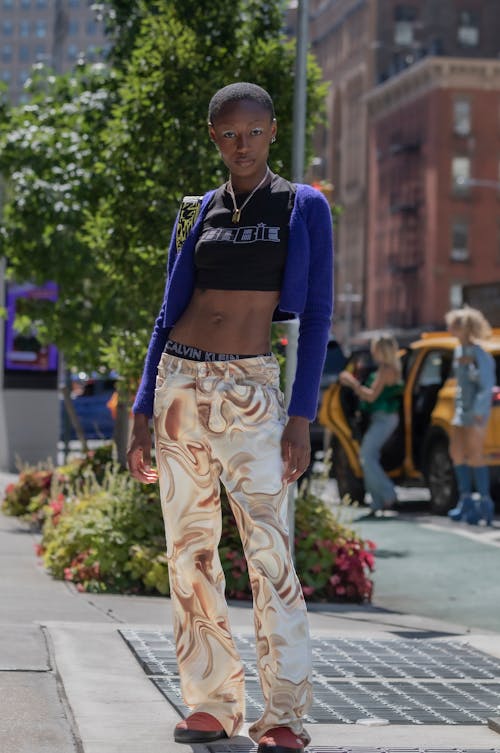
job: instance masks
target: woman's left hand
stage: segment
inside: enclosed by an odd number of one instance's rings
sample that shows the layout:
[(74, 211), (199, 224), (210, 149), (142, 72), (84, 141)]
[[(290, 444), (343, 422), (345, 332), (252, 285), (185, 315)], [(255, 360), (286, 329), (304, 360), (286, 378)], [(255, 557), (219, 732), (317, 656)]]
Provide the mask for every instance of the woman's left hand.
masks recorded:
[(309, 421), (307, 418), (298, 416), (291, 416), (282, 434), (281, 443), (282, 458), (284, 463), (283, 480), (290, 484), (297, 480), (307, 469), (310, 463), (311, 452), (309, 426)]

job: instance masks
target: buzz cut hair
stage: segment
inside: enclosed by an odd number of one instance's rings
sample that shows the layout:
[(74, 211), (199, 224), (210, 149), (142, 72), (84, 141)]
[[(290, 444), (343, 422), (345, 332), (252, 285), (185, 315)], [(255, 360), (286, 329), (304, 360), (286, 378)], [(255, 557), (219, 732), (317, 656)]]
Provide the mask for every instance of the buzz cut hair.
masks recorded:
[(274, 105), (271, 97), (267, 91), (261, 87), (253, 83), (245, 82), (236, 82), (223, 87), (214, 94), (210, 101), (208, 111), (208, 123), (212, 125), (219, 115), (221, 111), (227, 104), (247, 100), (254, 102), (260, 105), (269, 112), (271, 120), (275, 119)]

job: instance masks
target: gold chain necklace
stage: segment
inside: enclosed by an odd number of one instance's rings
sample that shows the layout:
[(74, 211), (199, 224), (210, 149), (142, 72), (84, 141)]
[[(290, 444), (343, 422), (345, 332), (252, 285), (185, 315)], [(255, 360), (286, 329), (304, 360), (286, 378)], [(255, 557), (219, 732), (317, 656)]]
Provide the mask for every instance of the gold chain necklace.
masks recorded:
[(228, 191), (232, 199), (234, 210), (232, 216), (232, 223), (237, 224), (239, 223), (242, 211), (254, 194), (263, 184), (267, 178), (269, 173), (269, 167), (267, 167), (266, 172), (263, 178), (260, 182), (252, 191), (243, 203), (239, 209), (237, 206), (234, 192), (230, 178), (228, 182), (227, 187)]

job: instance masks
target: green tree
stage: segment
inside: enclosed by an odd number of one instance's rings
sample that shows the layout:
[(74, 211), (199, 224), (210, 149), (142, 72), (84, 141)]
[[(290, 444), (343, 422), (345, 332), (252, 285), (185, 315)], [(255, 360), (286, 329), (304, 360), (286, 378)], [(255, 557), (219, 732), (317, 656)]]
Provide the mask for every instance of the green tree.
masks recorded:
[[(126, 63), (122, 59), (118, 81), (118, 97), (103, 137), (102, 165), (116, 189), (101, 198), (97, 213), (87, 225), (87, 241), (93, 256), (98, 255), (107, 280), (115, 290), (113, 297), (117, 307), (113, 330), (106, 353), (109, 361), (120, 373), (139, 374), (152, 323), (162, 298), (166, 263), (166, 251), (175, 214), (183, 195), (201, 193), (223, 181), (225, 176), (223, 165), (207, 134), (207, 105), (213, 93), (228, 82), (245, 79), (258, 82), (269, 91), (275, 102), (279, 122), (278, 139), (271, 152), (271, 166), (286, 175), (290, 173), (295, 45), (282, 34), (282, 3), (244, 0), (230, 4), (216, 0), (208, 6), (192, 0), (179, 3), (164, 0), (153, 3), (134, 3), (136, 24), (134, 46)], [(308, 73), (308, 144), (322, 112), (325, 90), (318, 67), (310, 57)], [(144, 342), (134, 350), (132, 363), (126, 347), (120, 349), (127, 363), (116, 360), (120, 350), (119, 344), (125, 342), (132, 332)], [(142, 20), (137, 30), (137, 16)]]
[[(103, 363), (121, 373), (120, 399), (126, 405), (140, 374), (152, 324), (162, 298), (170, 230), (182, 195), (201, 193), (225, 179), (222, 163), (207, 135), (206, 116), (208, 101), (217, 88), (236, 80), (256, 81), (269, 91), (275, 102), (279, 122), (278, 140), (271, 152), (271, 167), (287, 176), (290, 172), (295, 46), (282, 32), (284, 6), (281, 0), (214, 0), (208, 5), (197, 0), (114, 1), (106, 18), (113, 45), (108, 66), (81, 67), (67, 77), (38, 74), (33, 81), (31, 104), (12, 109), (0, 127), (0, 170), (7, 178), (6, 204), (0, 238), (0, 252), (7, 257), (11, 274), (17, 279), (54, 280), (59, 286), (59, 302), (37, 310), (36, 316), (42, 336), (60, 346), (69, 365), (95, 367)], [(326, 89), (315, 61), (308, 58), (308, 145), (322, 112)]]
[(14, 279), (39, 283), (53, 279), (59, 286), (58, 302), (36, 302), (36, 309), (26, 306), (25, 320), (36, 320), (42, 338), (56, 343), (71, 363), (94, 368), (100, 361), (99, 342), (105, 328), (110, 303), (100, 293), (98, 268), (89, 254), (88, 244), (82, 234), (87, 219), (95, 213), (99, 196), (109, 190), (108, 177), (95, 169), (100, 147), (100, 134), (109, 117), (113, 91), (113, 77), (108, 69), (98, 65), (78, 68), (70, 75), (54, 76), (44, 67), (35, 70), (29, 89), (31, 96), (29, 104), (9, 109), (0, 123), (0, 171), (6, 179), (3, 218), (0, 234), (0, 254), (8, 258), (9, 274)]

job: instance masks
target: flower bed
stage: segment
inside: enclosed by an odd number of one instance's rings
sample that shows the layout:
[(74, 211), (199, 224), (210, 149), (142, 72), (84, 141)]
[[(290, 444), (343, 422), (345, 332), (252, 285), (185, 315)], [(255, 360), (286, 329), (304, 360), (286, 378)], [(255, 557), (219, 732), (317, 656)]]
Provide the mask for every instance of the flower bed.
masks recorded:
[(73, 493), (88, 478), (99, 480), (103, 478), (106, 468), (112, 461), (112, 445), (105, 445), (63, 466), (55, 467), (40, 465), (36, 467), (27, 466), (22, 469), (17, 483), (11, 483), (6, 488), (1, 507), (3, 512), (12, 516), (16, 516), (29, 523), (34, 527), (40, 528), (43, 524), (45, 517), (54, 501)]
[[(38, 522), (43, 521), (42, 538), (38, 551), (48, 571), (55, 577), (73, 582), (79, 590), (95, 592), (148, 593), (169, 594), (168, 568), (162, 516), (157, 486), (142, 486), (110, 464), (103, 473), (103, 462), (90, 458), (74, 467), (49, 471), (25, 469), (18, 484), (7, 492), (4, 510)], [(297, 569), (305, 597), (309, 601), (339, 601), (362, 602), (371, 600), (373, 585), (370, 575), (374, 566), (374, 543), (362, 540), (349, 526), (343, 524), (304, 484), (296, 502), (295, 533), (295, 552)], [(223, 528), (219, 552), (226, 579), (226, 593), (229, 598), (252, 599), (246, 564), (235, 521), (224, 494), (222, 500)], [(99, 471), (97, 476), (92, 469), (93, 461)]]

